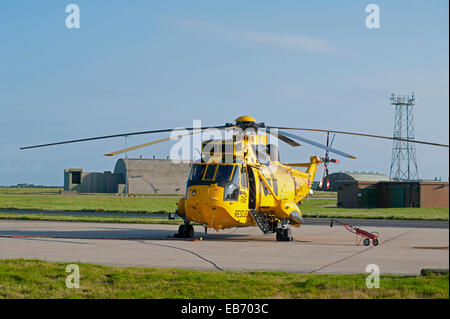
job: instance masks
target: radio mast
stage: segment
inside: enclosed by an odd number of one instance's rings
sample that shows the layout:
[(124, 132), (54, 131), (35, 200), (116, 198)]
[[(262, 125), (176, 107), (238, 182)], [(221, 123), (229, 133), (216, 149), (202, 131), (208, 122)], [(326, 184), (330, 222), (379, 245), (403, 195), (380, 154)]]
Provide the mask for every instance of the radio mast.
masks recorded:
[[(405, 180), (407, 181), (418, 180), (418, 172), (417, 165), (415, 144), (404, 141), (394, 140), (393, 144), (390, 171), (390, 178), (393, 180)], [(391, 105), (395, 106), (395, 116), (393, 137), (410, 140), (414, 140), (414, 129), (413, 108), (415, 100), (414, 93), (410, 96), (392, 94), (390, 98), (391, 102)]]

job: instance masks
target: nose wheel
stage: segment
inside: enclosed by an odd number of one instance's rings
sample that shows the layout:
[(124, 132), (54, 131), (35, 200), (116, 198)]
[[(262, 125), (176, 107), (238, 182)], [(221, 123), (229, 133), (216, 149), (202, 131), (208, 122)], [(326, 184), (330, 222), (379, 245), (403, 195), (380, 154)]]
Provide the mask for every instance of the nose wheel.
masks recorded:
[(276, 240), (279, 241), (293, 241), (293, 237), (290, 228), (278, 228), (276, 232)]
[(178, 232), (175, 237), (182, 238), (193, 238), (194, 236), (194, 228), (192, 225), (188, 225), (184, 224), (179, 226)]

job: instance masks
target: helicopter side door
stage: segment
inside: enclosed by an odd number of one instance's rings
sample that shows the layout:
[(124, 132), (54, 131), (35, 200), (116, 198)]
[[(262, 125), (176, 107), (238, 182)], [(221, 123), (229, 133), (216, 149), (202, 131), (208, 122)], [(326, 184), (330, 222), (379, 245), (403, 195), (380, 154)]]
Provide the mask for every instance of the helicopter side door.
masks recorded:
[(249, 209), (256, 209), (256, 186), (255, 173), (254, 173), (252, 168), (248, 167), (248, 169), (246, 175), (248, 175), (248, 186), (249, 194), (248, 205)]
[[(260, 193), (260, 207), (263, 208), (267, 209), (268, 208), (272, 209), (273, 208), (275, 204), (275, 200), (273, 196), (269, 190), (265, 185), (261, 179), (259, 179), (259, 183), (260, 187), (259, 191)], [(276, 194), (277, 192), (274, 188), (272, 181), (273, 181), (277, 182), (272, 178), (266, 178), (266, 180), (269, 185)]]
[(248, 181), (247, 172), (245, 167), (242, 167), (240, 174), (240, 191), (239, 200), (241, 204), (247, 204), (247, 203), (249, 199), (249, 192)]

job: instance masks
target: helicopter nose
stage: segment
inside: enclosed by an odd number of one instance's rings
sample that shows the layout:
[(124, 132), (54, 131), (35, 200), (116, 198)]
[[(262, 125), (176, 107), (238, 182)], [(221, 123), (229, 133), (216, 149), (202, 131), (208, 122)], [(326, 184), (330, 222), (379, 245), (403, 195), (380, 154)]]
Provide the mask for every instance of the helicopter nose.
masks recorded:
[(303, 223), (303, 219), (299, 212), (295, 211), (292, 211), (290, 214), (291, 219), (298, 223), (298, 224), (302, 224)]

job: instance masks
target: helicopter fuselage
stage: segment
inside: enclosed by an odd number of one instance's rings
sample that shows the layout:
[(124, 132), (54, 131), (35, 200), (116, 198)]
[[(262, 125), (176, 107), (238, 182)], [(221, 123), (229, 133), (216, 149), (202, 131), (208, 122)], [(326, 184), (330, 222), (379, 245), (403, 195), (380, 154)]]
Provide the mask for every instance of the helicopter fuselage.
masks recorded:
[[(233, 160), (229, 162), (224, 160), (224, 154), (217, 155), (217, 152), (209, 150), (205, 152), (206, 145), (216, 144), (222, 146), (215, 149), (221, 149), (226, 141), (210, 141), (203, 146), (203, 155), (202, 160), (192, 164), (186, 187), (186, 194), (178, 203), (178, 214), (188, 221), (192, 221), (217, 230), (235, 227), (256, 226), (256, 221), (250, 212), (255, 211), (264, 214), (265, 218), (273, 222), (285, 221), (297, 227), (302, 226), (302, 215), (297, 203), (309, 194), (318, 165), (321, 161), (316, 157), (311, 157), (310, 162), (303, 165), (308, 169), (304, 172), (271, 160), (268, 152), (263, 154), (261, 150), (267, 149), (267, 137), (259, 135), (253, 136), (243, 136), (240, 142), (233, 141)], [(251, 143), (252, 141), (264, 141), (260, 144)], [(278, 156), (274, 156), (278, 160)]]

